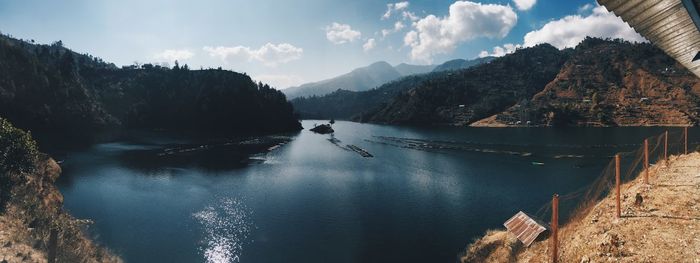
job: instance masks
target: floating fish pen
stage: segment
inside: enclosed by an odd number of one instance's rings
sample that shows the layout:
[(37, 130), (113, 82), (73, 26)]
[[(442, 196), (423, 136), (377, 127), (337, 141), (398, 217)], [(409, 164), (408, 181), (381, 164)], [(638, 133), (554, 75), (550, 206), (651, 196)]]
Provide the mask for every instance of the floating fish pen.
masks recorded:
[(374, 156), (365, 150), (354, 145), (347, 145), (348, 148), (364, 157), (372, 157)]

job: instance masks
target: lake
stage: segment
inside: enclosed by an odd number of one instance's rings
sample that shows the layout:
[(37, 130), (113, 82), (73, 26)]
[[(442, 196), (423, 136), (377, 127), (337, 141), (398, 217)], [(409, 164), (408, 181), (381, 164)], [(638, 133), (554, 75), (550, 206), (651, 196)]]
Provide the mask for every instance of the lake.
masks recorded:
[[(549, 201), (553, 193), (567, 193), (585, 186), (597, 177), (614, 152), (636, 148), (644, 137), (660, 133), (664, 128), (460, 128), (454, 127), (422, 128), (338, 122), (334, 125), (335, 135), (314, 134), (307, 129), (323, 121), (303, 121), (305, 130), (291, 136), (289, 143), (263, 154), (253, 156), (254, 163), (242, 167), (228, 166), (226, 156), (212, 160), (188, 162), (182, 165), (155, 162), (150, 158), (139, 159), (142, 165), (125, 162), (125, 156), (189, 141), (157, 134), (97, 144), (87, 148), (53, 154), (63, 162), (64, 173), (59, 180), (59, 187), (64, 195), (66, 209), (76, 217), (95, 220), (88, 231), (99, 241), (130, 262), (455, 262), (465, 246), (488, 229), (501, 227), (502, 223), (520, 210), (532, 213)], [(367, 159), (351, 149), (347, 145), (360, 147), (374, 156)]]

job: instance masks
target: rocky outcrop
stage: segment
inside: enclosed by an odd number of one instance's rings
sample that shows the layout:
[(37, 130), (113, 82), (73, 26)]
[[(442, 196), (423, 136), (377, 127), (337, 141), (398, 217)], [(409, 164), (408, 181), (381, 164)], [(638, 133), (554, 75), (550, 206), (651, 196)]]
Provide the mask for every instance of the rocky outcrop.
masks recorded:
[[(479, 66), (464, 70), (426, 76), (414, 82), (411, 87), (400, 90), (374, 108), (368, 107), (366, 112), (357, 120), (362, 121), (395, 124), (505, 127), (510, 126), (661, 126), (697, 124), (700, 120), (700, 84), (696, 77), (659, 49), (648, 43), (631, 43), (620, 40), (606, 40), (588, 37), (573, 49), (558, 50), (548, 45), (526, 48)], [(337, 100), (338, 105), (343, 105), (343, 101)]]
[(32, 172), (24, 173), (15, 173), (8, 175), (11, 183), (3, 185), (2, 190), (9, 192), (9, 197), (2, 200), (4, 210), (0, 213), (0, 257), (9, 262), (46, 262), (49, 251), (50, 232), (57, 231), (57, 262), (121, 262), (120, 258), (109, 251), (93, 243), (83, 231), (89, 224), (90, 220), (77, 220), (63, 210), (63, 197), (54, 184), (61, 172), (60, 166), (52, 159), (45, 155), (40, 155), (35, 162), (35, 166)]
[(649, 44), (634, 44), (596, 39), (587, 39), (576, 48), (573, 54), (554, 79), (530, 99), (520, 101), (503, 112), (476, 122), (471, 126), (663, 126), (681, 126), (697, 124), (700, 119), (700, 82), (695, 76), (662, 52)]
[(397, 124), (428, 125), (467, 125), (486, 117), (502, 111), (524, 99), (528, 99), (542, 90), (545, 85), (554, 79), (567, 58), (567, 52), (560, 51), (548, 44), (542, 44), (531, 48), (521, 49), (512, 54), (494, 60), (482, 65), (459, 71), (450, 71), (429, 76), (414, 83), (410, 89), (406, 89), (381, 106), (364, 114), (360, 120), (370, 122)]
[(334, 131), (331, 126), (330, 124), (320, 124), (322, 125), (315, 126), (315, 127), (310, 129), (310, 131), (321, 134), (326, 134), (333, 133)]

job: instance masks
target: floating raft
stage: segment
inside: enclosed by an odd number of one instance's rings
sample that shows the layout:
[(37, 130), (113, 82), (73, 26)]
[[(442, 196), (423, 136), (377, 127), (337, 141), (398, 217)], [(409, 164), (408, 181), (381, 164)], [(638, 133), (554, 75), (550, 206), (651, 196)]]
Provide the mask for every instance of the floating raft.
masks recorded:
[(374, 156), (365, 150), (357, 146), (353, 145), (347, 145), (347, 149), (348, 148), (353, 151), (356, 152), (362, 156), (365, 157), (369, 158)]

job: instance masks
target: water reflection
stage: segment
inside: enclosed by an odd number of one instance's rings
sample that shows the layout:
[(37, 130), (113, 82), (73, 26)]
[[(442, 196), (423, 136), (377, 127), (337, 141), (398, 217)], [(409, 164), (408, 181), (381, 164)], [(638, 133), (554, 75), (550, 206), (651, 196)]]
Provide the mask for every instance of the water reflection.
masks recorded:
[[(238, 146), (150, 135), (69, 152), (65, 155), (64, 170), (59, 185), (65, 197), (66, 208), (79, 218), (89, 218), (95, 221), (91, 229), (101, 242), (119, 253), (130, 262), (452, 262), (465, 245), (487, 229), (497, 227), (519, 210), (533, 213), (550, 199), (553, 192), (567, 193), (590, 183), (599, 173), (612, 152), (632, 148), (646, 136), (659, 133), (662, 129), (648, 128), (581, 129), (481, 129), (448, 127), (416, 128), (337, 122), (334, 136), (316, 134), (305, 131), (287, 138), (288, 143), (267, 152), (268, 147), (256, 147), (263, 152), (245, 158), (257, 161), (254, 165), (239, 166), (235, 163)], [(372, 154), (374, 158), (366, 158), (354, 151), (343, 148), (353, 144)], [(528, 152), (532, 155), (514, 154), (510, 152)]]
[(204, 209), (193, 214), (193, 216), (200, 225), (204, 233), (204, 239), (199, 248), (206, 262), (211, 263), (227, 263), (240, 262), (240, 257), (243, 251), (243, 246), (245, 242), (249, 242), (249, 236), (254, 225), (251, 218), (251, 211), (240, 199), (230, 198), (222, 198), (215, 201), (215, 203), (207, 206)]

